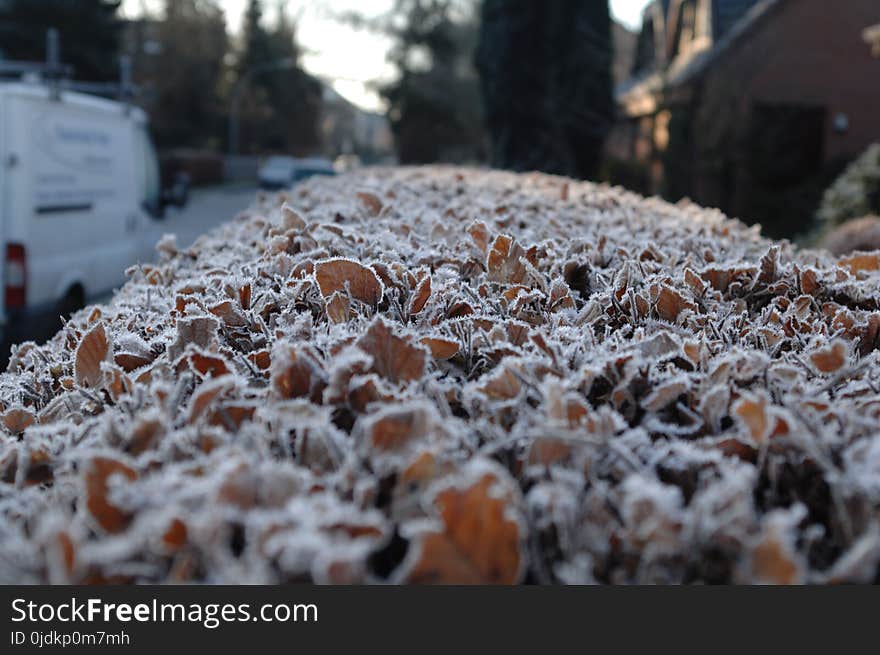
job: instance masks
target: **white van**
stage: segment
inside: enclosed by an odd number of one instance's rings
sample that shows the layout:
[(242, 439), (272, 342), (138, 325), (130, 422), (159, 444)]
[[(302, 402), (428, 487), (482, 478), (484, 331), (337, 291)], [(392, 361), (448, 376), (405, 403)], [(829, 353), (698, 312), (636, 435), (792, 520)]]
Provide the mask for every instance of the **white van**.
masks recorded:
[(123, 281), (125, 268), (138, 261), (150, 260), (159, 229), (154, 220), (162, 216), (163, 206), (158, 160), (149, 136), (146, 115), (136, 107), (90, 95), (61, 90), (40, 83), (0, 82), (0, 289), (0, 327), (5, 357), (9, 344), (27, 338), (48, 336), (58, 328), (58, 318), (82, 306), (88, 298), (111, 290)]

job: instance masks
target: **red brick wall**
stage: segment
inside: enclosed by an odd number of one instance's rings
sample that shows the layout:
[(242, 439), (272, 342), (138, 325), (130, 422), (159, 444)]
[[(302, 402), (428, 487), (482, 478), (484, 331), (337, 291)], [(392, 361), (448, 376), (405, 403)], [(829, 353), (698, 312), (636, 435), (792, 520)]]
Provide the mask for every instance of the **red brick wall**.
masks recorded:
[[(712, 64), (697, 87), (697, 102), (692, 108), (692, 155), (694, 163), (691, 184), (693, 198), (701, 203), (721, 207), (729, 213), (748, 219), (749, 195), (754, 192), (749, 170), (735, 144), (745, 138), (744, 132), (753, 106), (758, 103), (773, 104), (815, 105), (825, 107), (824, 160), (826, 165), (854, 158), (871, 143), (880, 140), (880, 60), (872, 57), (870, 49), (861, 37), (865, 27), (880, 22), (880, 0), (781, 0), (776, 6)], [(834, 130), (834, 116), (845, 113), (849, 122), (848, 130), (841, 134)], [(794, 220), (807, 224), (809, 215)]]

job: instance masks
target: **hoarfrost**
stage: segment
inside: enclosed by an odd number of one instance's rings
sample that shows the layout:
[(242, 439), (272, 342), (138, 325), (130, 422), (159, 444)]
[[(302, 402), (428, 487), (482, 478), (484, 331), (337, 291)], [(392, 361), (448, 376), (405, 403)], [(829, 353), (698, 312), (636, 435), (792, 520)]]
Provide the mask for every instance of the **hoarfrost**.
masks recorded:
[(158, 262), (129, 269), (130, 280), (109, 304), (82, 309), (47, 345), (20, 344), (0, 378), (0, 581), (57, 583), (272, 582), (867, 582), (878, 579), (880, 489), (880, 256), (861, 252), (842, 260), (762, 239), (758, 231), (687, 202), (673, 205), (610, 188), (537, 174), (520, 175), (451, 168), (368, 169), (352, 176), (314, 179), (285, 194), (261, 195), (250, 209), (182, 251), (169, 235), (160, 240)]

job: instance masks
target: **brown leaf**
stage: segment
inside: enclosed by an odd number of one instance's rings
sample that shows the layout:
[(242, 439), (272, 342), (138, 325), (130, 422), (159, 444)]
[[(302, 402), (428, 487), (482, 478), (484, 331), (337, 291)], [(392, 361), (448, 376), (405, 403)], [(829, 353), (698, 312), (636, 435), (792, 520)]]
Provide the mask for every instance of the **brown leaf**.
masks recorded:
[(522, 563), (520, 523), (511, 517), (513, 504), (510, 481), (501, 479), (501, 473), (488, 472), (466, 488), (449, 487), (439, 492), (435, 500), (442, 524), (440, 530), (423, 534), (417, 544), (418, 558), (408, 571), (406, 578), (408, 582), (418, 584), (514, 584), (520, 580)]
[(114, 355), (114, 362), (126, 372), (130, 372), (147, 365), (152, 362), (152, 358), (146, 355), (133, 353), (121, 352)]
[(321, 293), (325, 298), (336, 292), (345, 292), (347, 287), (352, 297), (368, 305), (377, 305), (383, 297), (383, 286), (373, 270), (357, 262), (345, 259), (331, 259), (318, 262), (315, 266), (315, 274)]
[(75, 356), (75, 376), (77, 383), (82, 386), (100, 387), (103, 381), (103, 377), (101, 369), (101, 363), (111, 361), (112, 357), (111, 350), (105, 331), (103, 323), (99, 323), (80, 340)]
[(652, 287), (651, 291), (659, 317), (664, 320), (671, 322), (675, 322), (681, 312), (686, 309), (695, 309), (694, 305), (685, 300), (681, 294), (666, 285)]
[(272, 354), (271, 379), (272, 386), (277, 396), (284, 399), (303, 398), (308, 398), (316, 403), (320, 403), (323, 392), (327, 385), (326, 376), (317, 358), (305, 347), (299, 347), (289, 344), (278, 344)]
[(761, 443), (767, 439), (769, 435), (771, 421), (767, 411), (766, 402), (765, 398), (742, 397), (733, 406), (733, 412), (740, 420), (747, 430), (754, 443)]
[(4, 428), (12, 434), (17, 435), (23, 433), (26, 428), (34, 424), (36, 420), (35, 415), (30, 411), (20, 408), (12, 408), (3, 413), (1, 418)]
[(406, 382), (421, 379), (427, 365), (428, 351), (424, 346), (413, 344), (410, 338), (396, 335), (390, 326), (381, 318), (377, 318), (357, 343), (359, 348), (372, 356), (373, 360), (372, 370), (380, 376), (393, 382)]
[(846, 363), (848, 355), (848, 350), (844, 341), (836, 340), (826, 347), (817, 350), (810, 354), (810, 359), (814, 367), (821, 373), (833, 373), (841, 369)]
[(209, 377), (214, 378), (229, 374), (232, 370), (231, 364), (222, 357), (196, 351), (189, 354), (184, 357), (177, 366), (178, 373), (187, 366), (197, 373), (203, 378)]
[(433, 358), (440, 360), (446, 360), (451, 358), (457, 354), (460, 349), (460, 345), (458, 341), (436, 337), (424, 337), (420, 339), (420, 343), (429, 349)]
[(429, 298), (431, 293), (431, 276), (426, 276), (418, 285), (410, 300), (408, 311), (409, 316), (417, 314), (423, 309)]
[(282, 226), (284, 230), (302, 230), (306, 228), (306, 222), (286, 203), (281, 207), (282, 221)]
[(235, 307), (232, 302), (227, 300), (210, 307), (208, 311), (222, 320), (227, 326), (238, 327), (246, 325), (246, 320), (239, 310)]
[(372, 216), (377, 216), (382, 212), (383, 205), (380, 199), (374, 194), (366, 192), (358, 192), (357, 196), (360, 201)]
[(246, 283), (240, 287), (238, 291), (239, 295), (239, 303), (242, 309), (246, 310), (250, 309), (251, 303), (252, 288), (250, 283)]
[(188, 422), (193, 425), (202, 415), (213, 402), (217, 398), (229, 390), (233, 388), (234, 384), (229, 378), (220, 378), (222, 379), (204, 383), (193, 393), (189, 403)]
[(108, 498), (109, 482), (112, 477), (121, 477), (129, 481), (135, 480), (138, 476), (136, 471), (122, 462), (106, 457), (99, 456), (92, 459), (85, 467), (85, 481), (86, 507), (91, 515), (104, 530), (111, 533), (117, 533), (125, 530), (132, 518), (129, 514), (112, 504)]
[(486, 381), (479, 389), (491, 399), (496, 400), (509, 400), (515, 398), (519, 395), (522, 386), (518, 377), (506, 366), (502, 366), (490, 375), (486, 377)]
[(488, 254), (489, 233), (485, 224), (481, 222), (476, 222), (468, 228), (468, 233), (471, 237), (478, 248), (484, 255)]
[(368, 452), (401, 452), (418, 440), (426, 438), (434, 429), (434, 415), (425, 408), (420, 406), (412, 407), (398, 406), (385, 410), (379, 414), (370, 417), (366, 420), (364, 428), (365, 440)]
[(179, 356), (183, 354), (187, 346), (191, 344), (208, 351), (215, 349), (217, 336), (220, 326), (218, 320), (212, 316), (199, 316), (189, 318), (179, 319), (176, 324), (177, 334), (175, 341), (168, 348), (168, 354), (172, 361), (176, 361)]
[(856, 253), (849, 257), (840, 260), (838, 265), (848, 268), (851, 272), (855, 273), (859, 271), (877, 271), (880, 267), (880, 254), (876, 253)]
[(782, 526), (772, 524), (765, 526), (759, 541), (752, 550), (750, 559), (752, 582), (785, 585), (791, 585), (802, 583), (804, 578), (804, 568), (799, 557), (786, 536)]
[(175, 552), (182, 548), (187, 543), (188, 537), (188, 532), (186, 524), (178, 518), (174, 518), (170, 522), (167, 529), (162, 536), (162, 544), (168, 552)]
[(487, 257), (488, 278), (493, 281), (511, 284), (519, 284), (525, 282), (527, 275), (527, 270), (521, 259), (525, 258), (525, 252), (512, 237), (505, 235), (498, 235), (494, 241)]
[(327, 315), (332, 322), (338, 324), (344, 323), (348, 320), (350, 309), (350, 303), (347, 296), (335, 291), (326, 301), (325, 304)]

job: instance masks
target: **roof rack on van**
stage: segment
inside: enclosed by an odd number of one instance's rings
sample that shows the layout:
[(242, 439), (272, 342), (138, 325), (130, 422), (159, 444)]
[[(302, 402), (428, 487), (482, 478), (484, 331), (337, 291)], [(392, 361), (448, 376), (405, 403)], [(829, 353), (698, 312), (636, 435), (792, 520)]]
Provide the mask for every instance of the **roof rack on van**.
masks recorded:
[(129, 56), (120, 56), (120, 79), (118, 83), (101, 83), (76, 81), (72, 79), (74, 68), (60, 62), (60, 40), (58, 30), (54, 28), (49, 28), (46, 35), (46, 58), (45, 62), (9, 61), (0, 60), (0, 78), (9, 77), (36, 80), (47, 84), (54, 98), (59, 98), (62, 90), (72, 91), (121, 100), (127, 104), (141, 92), (131, 81), (131, 61)]

